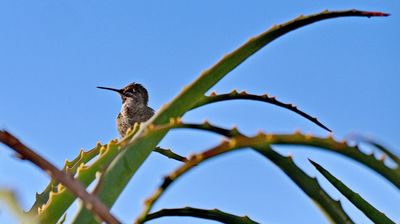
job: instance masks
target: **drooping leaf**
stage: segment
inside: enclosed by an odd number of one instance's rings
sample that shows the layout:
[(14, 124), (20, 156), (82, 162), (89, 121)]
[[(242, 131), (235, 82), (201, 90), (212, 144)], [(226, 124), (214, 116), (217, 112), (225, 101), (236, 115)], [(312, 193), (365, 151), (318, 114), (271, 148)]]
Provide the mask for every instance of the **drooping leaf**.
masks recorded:
[[(349, 216), (345, 213), (339, 202), (334, 200), (323, 190), (315, 179), (310, 177), (306, 174), (298, 167), (294, 163), (290, 157), (285, 157), (276, 152), (269, 146), (270, 142), (266, 142), (262, 147), (258, 146), (253, 146), (252, 148), (267, 158), (280, 168), (283, 171), (311, 198), (333, 223), (353, 223)], [(203, 130), (217, 133), (229, 138), (235, 137), (248, 138), (242, 134), (235, 128), (230, 130), (215, 126), (207, 122), (200, 124), (191, 124), (183, 123), (176, 119), (169, 128), (186, 128)], [(157, 132), (157, 126), (152, 129)]]
[(217, 94), (213, 92), (208, 96), (203, 96), (192, 109), (194, 109), (206, 105), (213, 103), (231, 100), (250, 100), (263, 102), (271, 104), (287, 109), (296, 113), (317, 125), (322, 128), (330, 132), (332, 131), (324, 125), (315, 117), (313, 117), (299, 109), (292, 104), (279, 101), (274, 96), (270, 96), (266, 94), (261, 95), (249, 94), (244, 91), (238, 93), (235, 89), (229, 93), (223, 94)]
[(364, 213), (369, 219), (375, 223), (384, 224), (395, 224), (395, 222), (391, 220), (385, 215), (365, 200), (357, 193), (356, 193), (348, 187), (346, 185), (317, 163), (309, 159), (312, 164), (330, 183), (339, 191), (354, 205)]
[(186, 208), (163, 209), (148, 215), (145, 221), (149, 221), (155, 219), (168, 216), (188, 216), (211, 220), (216, 221), (223, 223), (230, 224), (260, 224), (252, 220), (249, 217), (245, 216), (242, 217), (224, 212), (217, 209), (210, 210), (194, 208), (190, 207), (184, 207)]

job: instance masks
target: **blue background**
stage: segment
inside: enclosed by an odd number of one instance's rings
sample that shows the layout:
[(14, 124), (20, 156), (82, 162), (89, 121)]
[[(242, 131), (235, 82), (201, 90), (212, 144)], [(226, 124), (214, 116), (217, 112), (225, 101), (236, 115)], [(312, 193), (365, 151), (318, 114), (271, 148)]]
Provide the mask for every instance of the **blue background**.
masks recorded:
[[(212, 88), (221, 94), (235, 88), (256, 94), (266, 93), (276, 96), (282, 101), (295, 103), (299, 108), (317, 117), (334, 131), (335, 138), (340, 139), (356, 133), (376, 138), (399, 153), (399, 106), (400, 38), (399, 25), (400, 5), (394, 1), (274, 1), (94, 1), (40, 1), (2, 0), (0, 6), (0, 127), (9, 130), (60, 168), (66, 159), (73, 159), (81, 148), (90, 149), (98, 141), (105, 143), (116, 137), (115, 118), (120, 108), (120, 99), (116, 94), (96, 89), (98, 85), (119, 88), (130, 82), (140, 82), (150, 91), (150, 106), (156, 109), (167, 102), (202, 71), (252, 36), (258, 34), (274, 24), (284, 22), (301, 14), (310, 14), (326, 9), (336, 10), (354, 8), (392, 13), (388, 18), (343, 18), (320, 22), (293, 32), (277, 40), (252, 57)], [(214, 159), (195, 169), (174, 184), (154, 208), (188, 206), (204, 208), (215, 208), (241, 215), (245, 214), (262, 223), (327, 223), (326, 219), (306, 196), (275, 165), (249, 150), (242, 150)], [(320, 182), (333, 197), (342, 201), (345, 209), (357, 223), (372, 223), (327, 183), (307, 161), (308, 157), (318, 162), (394, 220), (400, 221), (400, 196), (398, 190), (381, 177), (364, 167), (338, 155), (304, 147), (278, 147), (278, 151), (285, 155), (292, 154), (296, 163), (313, 176), (317, 175)], [(320, 136), (327, 136), (325, 131), (295, 114), (275, 106), (254, 102), (232, 101), (199, 109), (186, 114), (183, 121), (200, 122), (205, 119), (224, 127), (238, 126), (241, 131), (252, 135), (258, 130), (291, 133), (297, 129)], [(161, 181), (162, 177), (180, 164), (153, 153), (132, 180), (113, 208), (114, 214), (126, 223), (130, 223), (139, 212), (143, 201)], [(43, 189), (49, 180), (46, 174), (28, 162), (16, 160), (9, 149), (0, 145), (0, 187), (14, 189), (23, 207), (27, 209), (33, 203), (35, 192)], [(161, 145), (184, 155), (201, 151), (217, 144), (221, 137), (207, 133), (179, 130), (170, 132)], [(188, 223), (185, 218), (167, 218), (157, 220), (152, 223)], [(0, 223), (16, 222), (1, 205)], [(206, 223), (202, 220), (190, 219), (192, 223)], [(68, 211), (68, 217), (72, 217), (74, 211)]]

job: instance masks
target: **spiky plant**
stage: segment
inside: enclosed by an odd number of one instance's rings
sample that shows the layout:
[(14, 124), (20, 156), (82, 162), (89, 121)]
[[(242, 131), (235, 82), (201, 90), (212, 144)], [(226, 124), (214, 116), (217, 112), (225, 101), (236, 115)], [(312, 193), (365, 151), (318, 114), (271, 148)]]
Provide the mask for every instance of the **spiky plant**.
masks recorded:
[[(330, 135), (326, 137), (318, 137), (297, 132), (286, 134), (268, 134), (261, 132), (254, 136), (248, 136), (240, 132), (237, 128), (225, 129), (206, 122), (200, 124), (182, 123), (180, 117), (190, 110), (210, 104), (234, 99), (253, 100), (273, 104), (298, 114), (328, 131), (331, 131), (316, 119), (292, 105), (281, 102), (267, 95), (257, 95), (234, 91), (222, 94), (213, 93), (205, 95), (207, 91), (226, 75), (259, 50), (282, 35), (301, 27), (326, 19), (354, 16), (365, 17), (388, 16), (384, 13), (353, 10), (345, 11), (325, 11), (307, 16), (300, 16), (288, 22), (273, 26), (265, 32), (251, 38), (237, 49), (227, 54), (213, 66), (203, 71), (197, 79), (184, 88), (175, 98), (158, 110), (155, 116), (147, 122), (134, 127), (123, 140), (112, 140), (106, 145), (97, 144), (94, 148), (86, 152), (81, 151), (75, 159), (66, 162), (61, 171), (35, 153), (6, 131), (0, 131), (0, 140), (18, 153), (22, 159), (27, 159), (46, 171), (52, 178), (45, 190), (36, 196), (36, 200), (27, 215), (36, 217), (37, 223), (64, 223), (66, 211), (78, 196), (83, 203), (71, 222), (76, 224), (104, 222), (109, 223), (120, 223), (109, 211), (124, 188), (152, 151), (158, 152), (168, 157), (181, 161), (182, 165), (165, 177), (160, 185), (145, 201), (142, 212), (133, 223), (139, 224), (165, 216), (189, 216), (227, 223), (258, 223), (247, 216), (243, 217), (221, 211), (189, 207), (181, 208), (170, 208), (152, 212), (152, 207), (164, 193), (175, 181), (193, 168), (214, 157), (243, 148), (250, 148), (279, 167), (318, 207), (332, 224), (354, 223), (344, 210), (339, 202), (331, 198), (313, 177), (309, 176), (295, 164), (290, 156), (283, 156), (272, 148), (277, 145), (299, 145), (312, 147), (340, 154), (368, 167), (397, 187), (400, 188), (400, 159), (388, 150), (374, 142), (370, 142), (386, 155), (396, 164), (395, 168), (385, 166), (384, 161), (363, 153), (358, 146), (349, 144), (345, 141), (337, 141)], [(195, 129), (216, 133), (224, 137), (223, 141), (214, 147), (186, 158), (157, 146), (169, 130), (178, 128)], [(388, 218), (318, 164), (311, 161), (314, 166), (345, 196), (371, 220), (375, 223), (395, 223)], [(93, 183), (97, 175), (99, 179), (92, 193), (86, 192), (86, 187)], [(0, 192), (0, 196), (10, 199), (15, 204), (9, 192)]]

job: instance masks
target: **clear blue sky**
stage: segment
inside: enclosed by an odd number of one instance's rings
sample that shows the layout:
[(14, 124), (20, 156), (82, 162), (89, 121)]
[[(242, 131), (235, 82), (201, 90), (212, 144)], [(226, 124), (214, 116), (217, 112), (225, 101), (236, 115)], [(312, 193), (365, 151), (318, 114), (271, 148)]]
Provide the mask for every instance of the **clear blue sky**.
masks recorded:
[[(120, 88), (129, 82), (140, 82), (150, 91), (150, 105), (156, 109), (167, 102), (204, 69), (210, 66), (224, 54), (236, 48), (250, 37), (277, 23), (283, 22), (301, 14), (308, 14), (327, 9), (359, 9), (389, 12), (392, 16), (385, 18), (344, 18), (321, 22), (293, 32), (272, 43), (232, 72), (213, 89), (221, 93), (235, 88), (258, 94), (269, 93), (284, 101), (295, 103), (300, 108), (316, 116), (334, 131), (334, 136), (339, 139), (353, 132), (374, 137), (400, 152), (399, 128), (400, 64), (400, 4), (394, 1), (274, 1), (251, 1), (246, 5), (244, 1), (102, 1), (36, 1), (6, 0), (0, 2), (0, 126), (7, 129), (58, 166), (62, 166), (65, 160), (75, 158), (80, 148), (90, 149), (98, 141), (104, 143), (117, 136), (114, 119), (120, 108), (120, 98), (115, 94), (97, 89), (98, 85)], [(155, 208), (183, 206), (187, 205), (204, 208), (215, 208), (242, 215), (246, 214), (255, 220), (265, 223), (327, 223), (323, 216), (307, 197), (274, 165), (249, 150), (243, 150), (208, 162), (182, 178), (162, 197)], [(274, 106), (253, 102), (236, 101), (206, 107), (189, 113), (184, 117), (184, 121), (199, 122), (207, 118), (210, 122), (226, 127), (236, 124), (245, 133), (252, 134), (259, 130), (283, 132), (291, 132), (297, 129), (322, 136), (327, 133), (299, 116)], [(368, 169), (338, 155), (300, 147), (277, 148), (283, 154), (292, 153), (296, 163), (312, 175), (318, 174), (305, 159), (311, 158), (321, 164), (396, 221), (400, 221), (400, 194), (396, 188)], [(161, 177), (177, 167), (178, 163), (155, 154), (146, 161), (113, 208), (115, 215), (129, 224), (140, 210), (143, 201), (161, 181)], [(36, 191), (40, 191), (48, 184), (48, 176), (28, 162), (17, 161), (6, 147), (0, 145), (0, 186), (15, 189), (24, 208), (30, 208)], [(207, 133), (180, 130), (171, 132), (161, 144), (183, 155), (203, 150), (218, 143), (221, 138)], [(371, 223), (319, 175), (320, 181), (334, 197), (342, 199), (345, 209), (357, 223)], [(186, 218), (158, 219), (152, 223), (188, 223)], [(0, 223), (13, 223), (6, 212), (0, 212)], [(198, 220), (190, 223), (208, 223)]]

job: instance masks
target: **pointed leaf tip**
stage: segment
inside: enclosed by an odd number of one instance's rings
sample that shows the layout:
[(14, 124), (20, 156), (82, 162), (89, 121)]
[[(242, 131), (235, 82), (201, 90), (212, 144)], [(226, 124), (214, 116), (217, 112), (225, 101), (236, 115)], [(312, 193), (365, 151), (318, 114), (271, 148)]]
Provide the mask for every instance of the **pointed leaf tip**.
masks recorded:
[(317, 169), (321, 166), (320, 165), (309, 158), (308, 157), (308, 161)]
[(325, 130), (328, 131), (328, 135), (333, 135), (333, 131), (329, 128), (318, 121), (317, 120), (318, 123), (316, 124)]
[(391, 15), (389, 13), (377, 12), (363, 11), (365, 12), (362, 12), (363, 15), (371, 17), (386, 17)]

